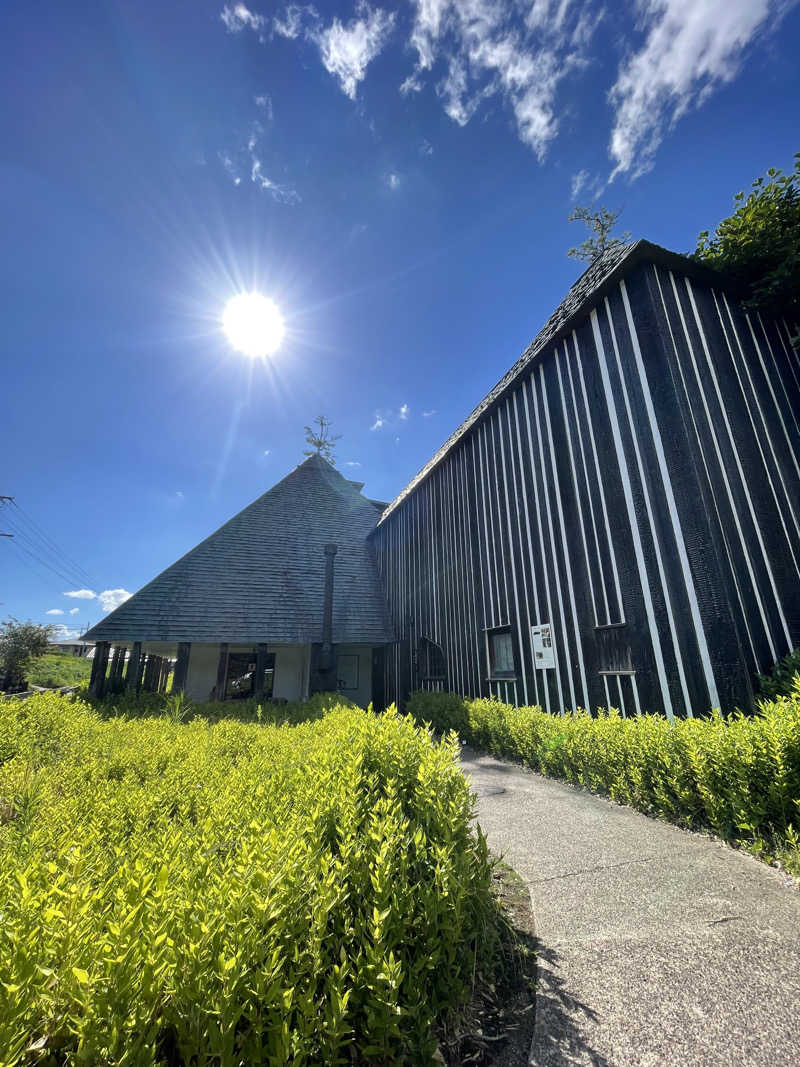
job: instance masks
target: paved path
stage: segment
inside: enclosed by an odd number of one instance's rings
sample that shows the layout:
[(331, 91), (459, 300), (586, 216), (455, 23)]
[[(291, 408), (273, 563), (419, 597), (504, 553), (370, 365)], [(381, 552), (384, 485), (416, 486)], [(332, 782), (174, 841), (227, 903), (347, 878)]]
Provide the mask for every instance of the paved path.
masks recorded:
[(494, 852), (502, 854), (526, 882), (531, 893), (539, 942), (536, 1024), (530, 1063), (539, 1067), (592, 1064), (613, 1067), (725, 1067), (744, 1065), (800, 1065), (800, 893), (778, 872), (713, 840), (686, 832), (580, 790), (464, 748), (463, 765), (479, 795), (479, 821)]

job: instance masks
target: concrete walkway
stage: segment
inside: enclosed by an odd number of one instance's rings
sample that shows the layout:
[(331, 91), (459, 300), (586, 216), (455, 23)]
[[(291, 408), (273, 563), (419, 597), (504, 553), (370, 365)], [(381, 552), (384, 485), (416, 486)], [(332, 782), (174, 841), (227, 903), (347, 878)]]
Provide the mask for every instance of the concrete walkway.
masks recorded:
[(530, 1063), (540, 1067), (587, 1064), (615, 1067), (725, 1067), (755, 1065), (796, 1067), (800, 1062), (800, 893), (784, 875), (714, 840), (686, 832), (580, 790), (464, 748), (463, 766), (479, 796), (479, 821), (493, 851), (503, 855), (530, 887), (539, 943), (536, 1021)]

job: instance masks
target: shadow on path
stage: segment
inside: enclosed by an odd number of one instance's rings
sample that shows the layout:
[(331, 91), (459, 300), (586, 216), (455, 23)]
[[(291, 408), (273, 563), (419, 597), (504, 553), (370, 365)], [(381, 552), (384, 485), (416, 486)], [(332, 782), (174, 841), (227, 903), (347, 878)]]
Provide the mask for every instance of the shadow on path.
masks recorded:
[(537, 938), (534, 943), (537, 964), (536, 1013), (535, 1037), (530, 1060), (531, 1067), (572, 1067), (577, 1064), (599, 1067), (612, 1067), (609, 1061), (588, 1044), (579, 1021), (584, 1018), (589, 1024), (597, 1021), (597, 1014), (567, 991), (564, 980), (559, 975), (559, 954), (554, 948), (546, 946)]

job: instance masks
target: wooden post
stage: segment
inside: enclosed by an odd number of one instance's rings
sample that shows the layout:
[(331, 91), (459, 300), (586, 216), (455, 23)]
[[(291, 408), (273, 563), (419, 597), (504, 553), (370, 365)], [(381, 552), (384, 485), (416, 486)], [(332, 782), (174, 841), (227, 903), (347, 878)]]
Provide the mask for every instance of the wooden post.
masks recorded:
[(137, 687), (137, 681), (141, 656), (141, 642), (134, 642), (132, 646), (127, 668), (126, 681), (126, 688), (134, 691)]
[(218, 665), (216, 684), (216, 698), (221, 701), (225, 699), (225, 693), (228, 673), (229, 643), (221, 643)]
[(95, 646), (95, 654), (93, 662), (89, 688), (89, 695), (95, 697), (100, 698), (104, 695), (105, 689), (105, 679), (108, 662), (108, 657), (110, 645), (108, 641), (99, 641)]
[(163, 693), (166, 691), (166, 687), (169, 671), (170, 661), (168, 657), (162, 657), (161, 669), (158, 686), (158, 692)]
[(109, 682), (116, 683), (122, 675), (122, 667), (124, 663), (125, 648), (118, 645), (114, 647), (109, 678)]
[(259, 700), (263, 699), (264, 689), (264, 677), (267, 661), (267, 643), (258, 643), (257, 648), (256, 665), (253, 692), (253, 697)]
[(185, 692), (191, 647), (191, 642), (180, 642), (178, 646), (173, 683), (173, 693)]
[(136, 679), (136, 689), (137, 693), (141, 690), (143, 681), (144, 673), (148, 657), (147, 654), (141, 654), (139, 658)]

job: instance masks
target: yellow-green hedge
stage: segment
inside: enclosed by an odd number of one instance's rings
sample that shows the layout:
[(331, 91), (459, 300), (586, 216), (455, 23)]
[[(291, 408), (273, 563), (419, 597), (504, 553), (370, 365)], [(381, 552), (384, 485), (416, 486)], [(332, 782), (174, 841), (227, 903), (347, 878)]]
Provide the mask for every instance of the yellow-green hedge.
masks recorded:
[(436, 1017), (463, 1001), (492, 929), (491, 867), (483, 839), (470, 831), (472, 799), (458, 768), (456, 743), (437, 744), (408, 718), (333, 707), (318, 721), (297, 725), (112, 718), (104, 722), (84, 703), (49, 695), (0, 704), (0, 1063), (96, 1064), (351, 1064), (369, 1064), (429, 1063), (435, 1048), (431, 1028)]
[(413, 694), (406, 709), (417, 720), (444, 732), (455, 727), (462, 738), (494, 754), (518, 759), (535, 770), (608, 793), (617, 801), (688, 827), (711, 829), (729, 840), (743, 842), (768, 855), (787, 848), (789, 859), (800, 875), (800, 676), (791, 695), (761, 704), (757, 715), (669, 721), (655, 714), (625, 719), (616, 712), (592, 716), (584, 712), (551, 715), (534, 706), (518, 708), (488, 699), (469, 700), (442, 693), (422, 692)]

